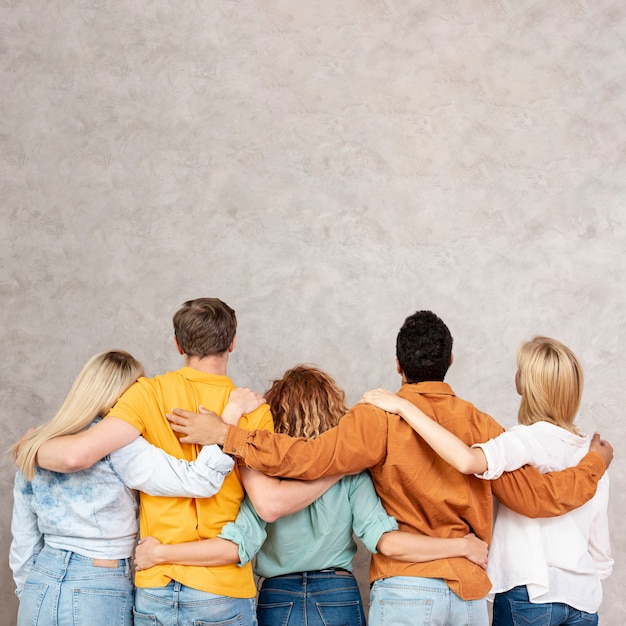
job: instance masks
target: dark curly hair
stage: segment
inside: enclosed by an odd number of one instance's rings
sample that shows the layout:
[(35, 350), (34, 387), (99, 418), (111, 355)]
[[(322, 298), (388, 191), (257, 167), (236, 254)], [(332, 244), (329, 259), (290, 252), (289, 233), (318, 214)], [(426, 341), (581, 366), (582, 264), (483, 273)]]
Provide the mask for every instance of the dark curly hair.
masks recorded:
[(396, 356), (408, 383), (416, 383), (426, 381), (443, 381), (450, 365), (453, 341), (450, 331), (444, 322), (431, 311), (418, 311), (406, 319), (398, 334), (396, 344)]

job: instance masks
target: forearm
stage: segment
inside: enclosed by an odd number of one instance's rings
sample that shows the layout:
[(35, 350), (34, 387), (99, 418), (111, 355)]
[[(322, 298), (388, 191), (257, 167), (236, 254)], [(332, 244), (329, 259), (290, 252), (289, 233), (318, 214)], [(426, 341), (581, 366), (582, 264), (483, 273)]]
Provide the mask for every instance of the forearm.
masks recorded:
[(335, 475), (311, 481), (285, 480), (274, 477), (246, 468), (241, 468), (241, 474), (245, 490), (256, 511), (261, 518), (267, 522), (273, 522), (280, 518), (301, 510), (316, 500), (341, 478), (341, 475)]
[(59, 437), (46, 441), (39, 449), (37, 455), (37, 464), (46, 469), (58, 472), (73, 472), (86, 469), (113, 451), (133, 441), (140, 435), (139, 431), (129, 424), (120, 419), (113, 417), (108, 417), (92, 427), (77, 434)]
[(386, 556), (399, 560), (417, 563), (447, 558), (468, 557), (468, 542), (465, 537), (457, 538), (437, 538), (401, 531), (393, 531), (382, 535), (377, 546), (378, 551)]
[(216, 494), (221, 488), (225, 478), (230, 472), (234, 465), (233, 459), (222, 453), (217, 446), (204, 446), (194, 463), (173, 457), (140, 437), (128, 445), (110, 454), (110, 461), (126, 486), (151, 495), (177, 497), (210, 497)]
[(157, 542), (150, 544), (140, 544), (137, 548), (135, 557), (139, 569), (146, 569), (155, 565), (164, 564), (174, 564), (211, 567), (227, 565), (237, 563), (239, 559), (238, 552), (238, 546), (233, 542), (219, 538), (212, 538), (199, 541), (174, 544), (162, 544)]
[(590, 451), (577, 466), (562, 471), (542, 474), (532, 467), (526, 466), (513, 472), (506, 472), (496, 480), (492, 481), (492, 489), (496, 498), (510, 509), (522, 515), (533, 518), (551, 517), (561, 515), (581, 506), (595, 494), (598, 482), (606, 470), (605, 462), (600, 455)]
[(268, 497), (273, 510), (273, 519), (262, 518), (269, 522), (302, 510), (318, 499), (322, 495), (334, 484), (341, 478), (341, 475), (334, 475), (311, 481), (283, 480), (278, 480), (276, 487)]
[(407, 402), (402, 408), (400, 415), (433, 449), (438, 455), (460, 472), (466, 474), (483, 473), (487, 468), (486, 459), (482, 449), (469, 447), (457, 437), (429, 417), (413, 404)]

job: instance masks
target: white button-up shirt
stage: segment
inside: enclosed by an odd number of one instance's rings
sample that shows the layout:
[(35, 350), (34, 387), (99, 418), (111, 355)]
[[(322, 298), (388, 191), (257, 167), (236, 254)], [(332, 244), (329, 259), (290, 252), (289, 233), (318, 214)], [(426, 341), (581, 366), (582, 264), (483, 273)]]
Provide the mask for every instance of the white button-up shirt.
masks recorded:
[[(607, 511), (609, 492), (609, 478), (606, 472), (599, 482), (595, 496), (584, 505), (562, 516), (551, 518), (532, 519), (518, 514), (500, 504), (495, 523), (487, 571), (493, 586), (488, 598), (519, 585), (526, 585), (530, 600), (536, 603), (563, 602), (579, 610), (596, 613), (602, 601), (601, 580), (610, 575), (613, 563), (611, 556)], [(512, 471), (528, 463), (543, 472), (557, 471), (576, 465), (589, 450), (590, 436), (579, 436), (565, 429), (546, 422), (538, 422), (528, 426), (517, 425), (491, 441), (473, 446), (483, 448), (488, 464), (488, 470), (478, 477), (494, 480), (505, 471)]]

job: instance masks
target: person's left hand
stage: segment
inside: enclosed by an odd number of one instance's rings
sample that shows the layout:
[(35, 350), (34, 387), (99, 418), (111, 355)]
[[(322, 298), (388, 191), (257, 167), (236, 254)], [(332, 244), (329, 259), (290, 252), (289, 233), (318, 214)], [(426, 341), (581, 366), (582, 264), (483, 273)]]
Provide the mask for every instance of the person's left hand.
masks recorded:
[(234, 389), (231, 393), (227, 404), (222, 413), (222, 420), (227, 423), (237, 426), (242, 415), (250, 413), (256, 410), (266, 401), (262, 395), (252, 391), (247, 388), (243, 387)]

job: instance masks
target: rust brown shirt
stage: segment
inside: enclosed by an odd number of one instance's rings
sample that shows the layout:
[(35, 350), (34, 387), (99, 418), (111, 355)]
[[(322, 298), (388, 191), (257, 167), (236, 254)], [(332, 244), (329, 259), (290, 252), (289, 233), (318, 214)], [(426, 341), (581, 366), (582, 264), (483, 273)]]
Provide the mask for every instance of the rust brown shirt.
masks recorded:
[[(246, 466), (274, 475), (305, 479), (314, 479), (325, 475), (356, 472), (369, 468), (377, 491), (387, 512), (397, 518), (400, 529), (437, 537), (461, 537), (470, 531), (490, 543), (492, 523), (492, 494), (514, 511), (533, 517), (547, 517), (564, 513), (584, 503), (595, 493), (597, 482), (605, 470), (604, 460), (596, 453), (589, 453), (576, 468), (543, 475), (529, 465), (492, 482), (461, 474), (438, 456), (408, 424), (397, 415), (387, 413), (371, 405), (357, 404), (341, 420), (339, 425), (313, 440), (229, 427), (223, 450), (242, 459)], [(442, 381), (403, 385), (399, 393), (469, 445), (493, 438), (505, 430), (492, 418), (456, 396), (448, 384)], [(412, 576), (444, 579), (451, 589), (466, 601), (486, 596), (491, 586), (484, 569), (464, 558), (450, 558), (421, 563), (409, 563), (388, 558), (379, 553), (373, 555), (370, 568), (370, 581), (394, 576)]]

